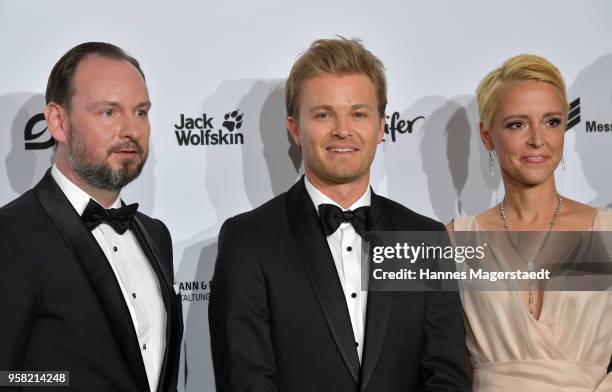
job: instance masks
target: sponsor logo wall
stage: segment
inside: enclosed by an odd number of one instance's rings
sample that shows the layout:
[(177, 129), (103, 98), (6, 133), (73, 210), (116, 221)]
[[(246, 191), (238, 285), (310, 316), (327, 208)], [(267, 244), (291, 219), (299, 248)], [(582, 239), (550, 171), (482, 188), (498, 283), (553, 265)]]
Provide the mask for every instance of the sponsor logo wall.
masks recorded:
[[(557, 65), (565, 77), (571, 103), (564, 152), (566, 168), (556, 170), (558, 190), (568, 197), (599, 207), (612, 204), (612, 186), (607, 168), (612, 166), (612, 26), (604, 18), (612, 12), (610, 2), (594, 2), (577, 16), (572, 8), (565, 9), (553, 0), (534, 3), (519, 0), (510, 7), (481, 0), (459, 5), (449, 1), (443, 5), (418, 2), (362, 4), (316, 0), (287, 7), (279, 2), (202, 3), (190, 2), (177, 6), (111, 1), (107, 7), (123, 10), (119, 17), (94, 15), (90, 7), (63, 0), (48, 5), (30, 1), (0, 4), (0, 31), (6, 36), (0, 74), (0, 206), (34, 186), (53, 161), (53, 141), (42, 116), (46, 80), (53, 65), (68, 48), (83, 41), (98, 40), (114, 42), (135, 56), (143, 66), (153, 105), (151, 111), (151, 153), (142, 175), (121, 194), (126, 202), (139, 202), (141, 210), (166, 222), (173, 236), (176, 280), (182, 292), (185, 326), (179, 391), (214, 391), (214, 383), (209, 348), (207, 309), (219, 229), (224, 219), (253, 208), (287, 189), (302, 173), (300, 152), (285, 130), (283, 82), (297, 56), (316, 38), (336, 35), (357, 36), (384, 62), (387, 71), (389, 96), (384, 137), (372, 168), (373, 189), (417, 211), (446, 222), (458, 214), (474, 214), (496, 204), (504, 194), (497, 164), (491, 177), (487, 154), (481, 144), (474, 90), (482, 77), (508, 57), (526, 52), (543, 55)], [(47, 15), (63, 15), (61, 24)], [(579, 54), (566, 52), (568, 47), (579, 48)], [(573, 29), (558, 29), (571, 23)], [(503, 27), (510, 20), (512, 28)]]
[(244, 115), (237, 110), (226, 113), (221, 121), (216, 121), (220, 123), (220, 127), (216, 128), (213, 122), (216, 119), (205, 113), (197, 117), (189, 117), (182, 113), (178, 122), (174, 125), (177, 141), (179, 146), (205, 146), (228, 145), (244, 144), (244, 134), (238, 131), (242, 128)]
[(55, 145), (55, 139), (52, 138), (48, 131), (44, 115), (44, 113), (38, 113), (28, 120), (28, 121), (25, 125), (24, 132), (25, 150), (32, 150), (49, 148)]
[[(593, 133), (612, 132), (612, 119), (606, 120), (598, 120), (588, 119), (585, 121), (584, 128), (585, 132), (589, 133)], [(568, 130), (572, 128), (581, 122), (581, 104), (580, 98), (576, 98), (575, 100), (570, 103), (570, 111), (568, 115)]]

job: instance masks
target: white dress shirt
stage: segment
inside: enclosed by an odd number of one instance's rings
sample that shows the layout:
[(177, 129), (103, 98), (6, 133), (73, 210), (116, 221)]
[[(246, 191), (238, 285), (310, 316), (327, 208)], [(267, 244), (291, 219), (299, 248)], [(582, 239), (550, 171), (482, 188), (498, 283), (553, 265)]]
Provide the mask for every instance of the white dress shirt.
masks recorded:
[[(109, 224), (103, 223), (91, 231), (107, 259), (115, 275), (130, 313), (139, 344), (151, 391), (156, 391), (165, 350), (166, 320), (166, 312), (157, 277), (131, 230), (121, 234), (116, 233)], [(78, 214), (82, 215), (91, 197), (66, 177), (54, 164), (51, 174)], [(111, 208), (121, 208), (120, 198), (116, 199)]]
[[(349, 313), (356, 343), (359, 360), (361, 362), (364, 338), (366, 308), (367, 304), (367, 288), (361, 288), (361, 253), (362, 239), (356, 232), (352, 225), (344, 221), (335, 232), (328, 236), (327, 240), (343, 290)], [(343, 208), (316, 188), (306, 177), (304, 177), (306, 189), (315, 206), (317, 213), (319, 204), (333, 204), (344, 210), (354, 210), (359, 207), (370, 206), (371, 200), (371, 191), (369, 186), (363, 195), (347, 209)]]

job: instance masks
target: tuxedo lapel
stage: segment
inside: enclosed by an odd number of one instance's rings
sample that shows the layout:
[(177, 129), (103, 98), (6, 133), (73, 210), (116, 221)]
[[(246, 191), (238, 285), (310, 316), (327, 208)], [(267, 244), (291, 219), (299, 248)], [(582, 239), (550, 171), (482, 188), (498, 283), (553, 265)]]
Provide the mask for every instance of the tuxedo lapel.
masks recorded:
[(322, 227), (313, 203), (308, 195), (302, 178), (299, 182), (292, 187), (286, 194), (286, 211), (291, 233), (297, 245), (297, 249), (314, 291), (334, 340), (355, 382), (359, 383), (359, 362), (349, 313), (330, 249), (323, 232)]
[[(360, 386), (360, 390), (364, 391), (371, 379), (379, 358), (384, 342), (389, 322), (394, 295), (394, 292), (378, 291), (369, 291), (368, 295), (366, 316), (365, 339), (362, 361), (362, 368)], [(370, 231), (394, 231), (395, 227), (391, 219), (392, 211), (386, 211), (381, 207), (381, 198), (372, 192), (371, 206), (372, 212), (371, 216), (372, 222)]]
[(166, 311), (166, 342), (165, 353), (162, 364), (158, 385), (158, 391), (165, 391), (169, 389), (166, 384), (170, 379), (172, 369), (168, 366), (171, 366), (175, 356), (175, 349), (181, 345), (176, 341), (180, 333), (181, 326), (179, 321), (182, 314), (179, 315), (179, 307), (176, 301), (176, 297), (173, 288), (169, 285), (173, 283), (165, 269), (164, 271), (161, 255), (155, 243), (148, 233), (146, 228), (136, 214), (132, 230), (140, 246), (156, 274)]
[(109, 328), (112, 332), (117, 343), (117, 349), (128, 371), (132, 375), (138, 390), (149, 391), (149, 385), (137, 338), (129, 311), (124, 299), (119, 285), (109, 263), (94, 237), (84, 224), (79, 216), (52, 177), (49, 170), (34, 189), (37, 198), (54, 223), (81, 266), (90, 283), (98, 303), (108, 322)]

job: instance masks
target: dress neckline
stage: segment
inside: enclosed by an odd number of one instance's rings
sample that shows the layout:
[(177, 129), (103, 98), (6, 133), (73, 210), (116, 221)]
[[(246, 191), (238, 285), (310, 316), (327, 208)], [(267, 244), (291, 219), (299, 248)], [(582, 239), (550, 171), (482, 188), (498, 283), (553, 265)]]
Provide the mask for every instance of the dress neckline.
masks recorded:
[[(514, 298), (516, 299), (521, 310), (526, 317), (534, 322), (540, 329), (544, 330), (542, 321), (548, 307), (546, 298), (547, 296), (547, 291), (543, 289), (542, 299), (539, 316), (538, 318), (531, 314), (529, 311), (520, 295), (520, 292), (525, 290), (519, 290), (515, 283), (511, 281), (512, 290)], [(596, 211), (593, 217), (593, 221), (588, 229), (581, 231), (586, 232), (592, 232), (599, 220), (600, 215), (604, 209), (600, 208), (596, 208)], [(464, 217), (469, 220), (473, 220), (474, 225), (472, 226), (479, 232), (486, 232), (477, 220), (477, 215)], [(506, 269), (510, 271), (510, 266), (505, 255), (501, 252), (496, 252), (494, 248), (492, 248), (493, 253), (499, 253), (496, 255), (504, 264)]]

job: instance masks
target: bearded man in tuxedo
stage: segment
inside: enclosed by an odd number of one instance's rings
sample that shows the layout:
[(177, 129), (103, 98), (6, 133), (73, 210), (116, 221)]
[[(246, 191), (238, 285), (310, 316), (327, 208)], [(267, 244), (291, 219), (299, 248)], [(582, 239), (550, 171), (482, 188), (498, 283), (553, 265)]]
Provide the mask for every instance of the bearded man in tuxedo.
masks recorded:
[(125, 205), (119, 195), (122, 188), (139, 175), (147, 158), (150, 128), (148, 114), (151, 105), (143, 73), (138, 62), (119, 48), (108, 43), (88, 42), (70, 49), (55, 65), (49, 77), (46, 93), (45, 120), (57, 146), (54, 164), (35, 187), (0, 209), (0, 303), (4, 316), (0, 326), (0, 370), (60, 370), (69, 372), (70, 389), (76, 391), (176, 391), (180, 343), (183, 325), (180, 300), (173, 287), (172, 242), (165, 224), (137, 211), (138, 204)]

